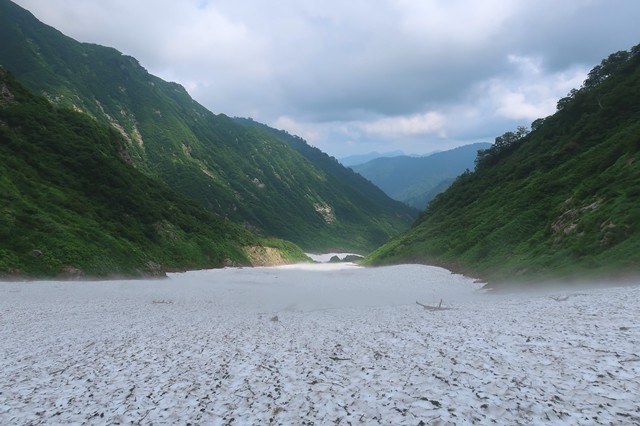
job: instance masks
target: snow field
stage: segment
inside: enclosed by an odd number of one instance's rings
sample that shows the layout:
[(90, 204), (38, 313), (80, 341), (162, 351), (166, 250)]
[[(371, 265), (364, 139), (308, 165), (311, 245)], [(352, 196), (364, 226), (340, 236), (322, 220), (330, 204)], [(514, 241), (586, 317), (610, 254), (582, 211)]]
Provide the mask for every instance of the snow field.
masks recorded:
[[(640, 424), (640, 286), (550, 292), (525, 295), (486, 295), (473, 280), (436, 268), (413, 265), (368, 269), (341, 264), (273, 268), (229, 269), (176, 274), (162, 281), (58, 282), (0, 283), (0, 424), (76, 423), (207, 424), (458, 424)], [(441, 298), (447, 310), (427, 310), (414, 302), (437, 306)]]

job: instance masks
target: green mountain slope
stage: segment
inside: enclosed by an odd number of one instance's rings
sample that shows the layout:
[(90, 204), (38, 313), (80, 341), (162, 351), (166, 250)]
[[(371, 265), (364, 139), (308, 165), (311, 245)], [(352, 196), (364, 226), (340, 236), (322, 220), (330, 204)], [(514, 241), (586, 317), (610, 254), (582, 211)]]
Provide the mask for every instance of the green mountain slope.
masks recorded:
[[(0, 276), (46, 277), (83, 274), (94, 276), (138, 276), (152, 274), (162, 274), (164, 270), (217, 267), (229, 262), (249, 264), (246, 248), (263, 245), (261, 241), (244, 229), (212, 213), (173, 191), (160, 181), (146, 176), (126, 163), (125, 139), (114, 130), (71, 110), (53, 107), (46, 99), (33, 95), (0, 67)], [(294, 252), (286, 243), (272, 241), (274, 246)]]
[(351, 168), (378, 186), (391, 197), (419, 209), (425, 208), (430, 200), (449, 186), (456, 177), (463, 173), (467, 169), (472, 169), (476, 155), (478, 150), (487, 148), (491, 145), (487, 143), (476, 143), (437, 153), (424, 157), (400, 156), (384, 158), (377, 158)]
[(528, 135), (523, 129), (500, 136), (491, 148), (480, 153), (475, 171), (463, 175), (444, 193), (437, 197), (410, 230), (374, 252), (369, 259), (374, 264), (414, 260), (444, 265), (495, 280), (538, 280), (572, 276), (602, 277), (640, 272), (640, 45), (627, 52), (616, 52), (592, 70), (583, 86), (558, 102), (558, 110), (554, 115), (534, 122)]
[[(407, 218), (417, 216), (418, 210), (409, 207), (401, 202), (393, 200), (378, 187), (350, 168), (345, 167), (336, 159), (318, 149), (307, 144), (305, 140), (282, 130), (275, 129), (250, 119), (240, 118), (235, 118), (235, 121), (247, 127), (259, 129), (274, 136), (301, 155), (308, 161), (325, 171), (326, 175), (324, 184), (317, 189), (320, 195), (327, 198), (331, 197), (331, 193), (348, 194), (348, 197), (337, 198), (335, 210), (340, 217), (348, 217), (355, 224), (364, 219), (358, 210), (369, 211), (379, 210), (379, 205), (389, 205), (398, 213)], [(356, 234), (366, 231), (367, 223), (362, 223), (361, 229), (357, 230)], [(383, 234), (387, 234), (393, 230), (388, 228)]]
[(0, 63), (35, 92), (42, 93), (57, 105), (70, 107), (118, 130), (127, 141), (127, 151), (132, 164), (146, 174), (159, 177), (174, 189), (213, 211), (264, 235), (272, 235), (293, 241), (310, 250), (337, 248), (368, 250), (408, 227), (412, 219), (411, 210), (388, 199), (379, 199), (365, 207), (351, 201), (360, 190), (347, 180), (340, 188), (331, 186), (329, 176), (333, 171), (324, 168), (324, 164), (311, 161), (273, 135), (258, 128), (245, 126), (223, 115), (215, 115), (194, 101), (180, 85), (166, 82), (148, 73), (136, 60), (110, 48), (77, 42), (38, 21), (29, 13), (7, 0), (0, 0), (0, 39), (4, 40), (0, 54)]

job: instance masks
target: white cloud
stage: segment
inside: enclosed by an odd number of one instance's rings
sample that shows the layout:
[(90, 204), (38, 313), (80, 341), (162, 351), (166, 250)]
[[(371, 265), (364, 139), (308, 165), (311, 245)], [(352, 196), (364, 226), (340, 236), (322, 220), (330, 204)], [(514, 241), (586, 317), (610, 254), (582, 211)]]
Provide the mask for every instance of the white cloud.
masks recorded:
[[(515, 18), (522, 7), (519, 3), (500, 0), (468, 1), (430, 1), (400, 0), (394, 3), (401, 15), (400, 27), (413, 37), (418, 37), (431, 42), (436, 49), (440, 46), (451, 47), (455, 45), (461, 47), (467, 45), (481, 45), (499, 35), (501, 29), (508, 20)], [(432, 42), (438, 39), (438, 43)]]
[(301, 137), (311, 144), (313, 144), (322, 138), (322, 131), (317, 124), (300, 122), (288, 116), (280, 116), (271, 125), (272, 127), (285, 130), (292, 134), (294, 134)]
[(479, 83), (473, 93), (472, 97), (479, 100), (478, 108), (484, 108), (498, 117), (513, 120), (525, 120), (529, 122), (541, 117), (545, 117), (555, 112), (557, 100), (571, 89), (580, 86), (588, 71), (586, 67), (575, 67), (558, 72), (551, 72), (545, 69), (542, 58), (509, 55), (507, 59), (509, 64), (514, 68), (512, 72)]
[(427, 112), (427, 113), (408, 115), (410, 116), (388, 117), (361, 124), (362, 129), (367, 133), (382, 136), (396, 137), (401, 136), (417, 135), (434, 134), (440, 137), (447, 137), (444, 129), (445, 123), (445, 117), (441, 114), (437, 112)]

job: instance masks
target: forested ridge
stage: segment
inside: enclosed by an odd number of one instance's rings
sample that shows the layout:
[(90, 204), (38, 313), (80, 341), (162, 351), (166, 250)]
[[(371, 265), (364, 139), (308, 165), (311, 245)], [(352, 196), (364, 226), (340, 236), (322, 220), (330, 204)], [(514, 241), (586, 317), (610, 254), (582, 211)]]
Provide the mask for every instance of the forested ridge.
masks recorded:
[(132, 165), (148, 176), (159, 178), (172, 188), (208, 209), (233, 221), (260, 235), (288, 239), (308, 250), (346, 249), (367, 252), (409, 226), (417, 211), (388, 197), (374, 186), (323, 155), (305, 155), (313, 151), (301, 138), (294, 150), (281, 136), (260, 127), (246, 125), (222, 114), (214, 114), (191, 98), (183, 87), (151, 75), (137, 60), (112, 48), (75, 41), (41, 22), (28, 12), (8, 0), (0, 0), (0, 39), (4, 40), (0, 54), (0, 63), (33, 91), (44, 96), (55, 105), (78, 111), (118, 131), (127, 142), (126, 149)]
[(145, 175), (130, 165), (125, 140), (114, 128), (100, 124), (81, 113), (54, 106), (46, 99), (34, 95), (0, 67), (0, 277), (56, 277), (76, 278), (82, 276), (102, 277), (164, 275), (165, 271), (216, 267), (235, 264), (251, 264), (245, 248), (265, 245), (275, 247), (292, 261), (303, 259), (305, 254), (291, 244), (275, 240), (261, 240), (242, 227), (208, 211), (170, 188), (159, 180)]
[(557, 113), (533, 122), (530, 129), (522, 127), (498, 137), (492, 147), (479, 152), (475, 169), (460, 176), (448, 190), (438, 196), (420, 216), (411, 229), (375, 251), (369, 258), (369, 263), (378, 264), (416, 261), (438, 264), (496, 281), (520, 281), (578, 277), (610, 277), (640, 272), (640, 45), (629, 50), (613, 53), (590, 72), (583, 85), (558, 101)]

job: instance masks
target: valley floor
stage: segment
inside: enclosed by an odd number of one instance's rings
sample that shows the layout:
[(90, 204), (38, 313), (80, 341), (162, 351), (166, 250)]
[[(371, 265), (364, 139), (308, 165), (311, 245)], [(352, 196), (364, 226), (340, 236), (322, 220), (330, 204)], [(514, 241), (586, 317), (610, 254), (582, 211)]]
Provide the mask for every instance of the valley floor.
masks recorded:
[[(0, 424), (74, 423), (321, 424), (535, 424), (640, 424), (640, 286), (557, 291), (535, 294), (488, 295), (479, 290), (481, 284), (439, 268), (414, 265), (364, 269), (348, 265), (309, 265), (272, 268), (229, 269), (172, 274), (169, 279), (157, 281), (51, 282), (0, 283)], [(442, 298), (444, 310), (428, 310), (414, 302), (436, 307)]]

